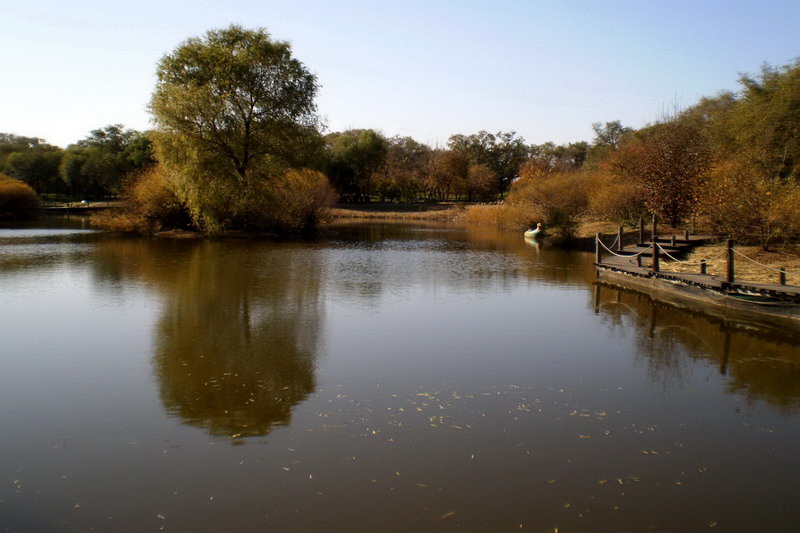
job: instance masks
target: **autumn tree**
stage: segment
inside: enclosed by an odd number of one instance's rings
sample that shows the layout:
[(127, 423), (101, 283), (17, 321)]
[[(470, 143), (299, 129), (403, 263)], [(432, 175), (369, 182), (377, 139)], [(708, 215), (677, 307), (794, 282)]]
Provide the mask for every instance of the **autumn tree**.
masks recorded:
[(592, 144), (589, 146), (585, 162), (590, 168), (598, 168), (608, 161), (635, 133), (633, 129), (623, 125), (621, 121), (616, 120), (604, 123), (596, 122), (592, 124), (592, 128), (595, 134)]
[(426, 193), (426, 177), (430, 174), (431, 158), (431, 150), (428, 146), (418, 142), (410, 137), (395, 136), (387, 141), (387, 154), (384, 164), (377, 174), (378, 182), (376, 186), (377, 191), (381, 198), (399, 200), (405, 202), (416, 202), (420, 196)]
[(469, 163), (466, 157), (462, 153), (452, 150), (440, 150), (432, 152), (430, 171), (427, 177), (428, 189), (436, 201), (443, 201), (449, 198), (452, 192), (460, 192), (466, 189), (469, 167)]
[(478, 164), (468, 166), (467, 179), (464, 191), (467, 197), (468, 201), (490, 201), (495, 199), (497, 191), (496, 187), (498, 182), (498, 177), (496, 173), (486, 165)]
[(653, 126), (646, 132), (640, 132), (641, 139), (631, 142), (624, 151), (618, 154), (616, 168), (626, 177), (638, 183), (646, 205), (650, 211), (662, 217), (672, 225), (677, 226), (683, 218), (693, 212), (697, 205), (703, 176), (710, 170), (712, 161), (712, 152), (702, 132), (696, 127), (676, 118)]
[(230, 228), (258, 228), (268, 224), (275, 205), (270, 196), (270, 183), (275, 177), (284, 175), (289, 168), (304, 166), (322, 146), (318, 130), (320, 124), (314, 99), (318, 88), (316, 77), (299, 61), (293, 57), (290, 44), (273, 40), (265, 29), (249, 30), (233, 25), (225, 29), (210, 31), (200, 38), (190, 38), (161, 60), (157, 69), (157, 83), (150, 104), (157, 128), (154, 143), (158, 159), (172, 176), (176, 189), (189, 208), (197, 224), (212, 231)]
[(493, 172), (498, 180), (495, 186), (495, 194), (502, 194), (507, 190), (514, 178), (516, 178), (522, 165), (528, 157), (528, 148), (523, 139), (514, 132), (499, 132), (495, 134), (484, 131), (467, 136), (460, 134), (451, 136), (448, 141), (448, 147), (465, 155), (472, 165), (483, 165)]
[(737, 94), (725, 93), (713, 100), (705, 100), (687, 112), (690, 117), (700, 116), (720, 155), (721, 163), (716, 166), (705, 189), (703, 208), (717, 230), (730, 234), (743, 241), (757, 241), (765, 250), (777, 237), (792, 238), (800, 233), (800, 187), (798, 183), (800, 164), (800, 59), (792, 64), (779, 67), (764, 66), (758, 76), (744, 75), (739, 79), (743, 89)]

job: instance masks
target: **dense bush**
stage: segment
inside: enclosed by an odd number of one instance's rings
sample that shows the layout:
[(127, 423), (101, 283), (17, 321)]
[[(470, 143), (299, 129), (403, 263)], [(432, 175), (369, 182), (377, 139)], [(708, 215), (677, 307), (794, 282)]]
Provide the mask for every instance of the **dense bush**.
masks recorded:
[(592, 217), (598, 220), (612, 221), (621, 224), (634, 225), (638, 222), (639, 218), (648, 216), (648, 211), (645, 205), (638, 183), (632, 180), (627, 180), (606, 171), (598, 171), (590, 176), (589, 199), (589, 211)]
[(579, 172), (561, 173), (545, 173), (523, 166), (520, 179), (513, 185), (507, 201), (508, 211), (505, 217), (520, 229), (534, 226), (539, 222), (543, 223), (546, 232), (555, 241), (569, 241), (574, 237), (581, 218), (587, 211), (589, 205), (588, 188), (588, 174)]
[(491, 224), (511, 230), (520, 231), (534, 227), (541, 221), (551, 242), (567, 242), (574, 238), (581, 218), (587, 211), (589, 203), (588, 192), (588, 174), (578, 172), (556, 173), (547, 173), (532, 165), (526, 165), (521, 172), (522, 176), (514, 182), (505, 203), (495, 206), (473, 206), (468, 209), (466, 216), (467, 222)]
[(315, 228), (321, 220), (324, 208), (328, 207), (336, 201), (337, 197), (335, 191), (324, 174), (318, 171), (307, 169), (290, 169), (282, 175), (272, 180), (266, 195), (268, 206), (264, 212), (267, 216), (264, 222), (268, 228), (292, 232), (304, 231)]
[(92, 217), (92, 222), (97, 226), (107, 230), (138, 233), (164, 229), (185, 228), (191, 226), (191, 219), (184, 203), (180, 201), (170, 185), (166, 171), (161, 166), (152, 166), (129, 176), (125, 181), (122, 192), (124, 208), (104, 211)]
[(38, 196), (34, 190), (28, 185), (18, 180), (9, 177), (0, 173), (0, 217), (7, 218), (15, 218), (27, 214), (31, 211), (40, 207), (40, 201)]
[(742, 162), (732, 159), (719, 164), (712, 172), (704, 185), (701, 198), (702, 213), (708, 220), (714, 232), (731, 236), (741, 243), (750, 244), (758, 244), (766, 250), (775, 241), (786, 241), (796, 239), (800, 230), (800, 185), (794, 180), (771, 179), (751, 171), (747, 162)]

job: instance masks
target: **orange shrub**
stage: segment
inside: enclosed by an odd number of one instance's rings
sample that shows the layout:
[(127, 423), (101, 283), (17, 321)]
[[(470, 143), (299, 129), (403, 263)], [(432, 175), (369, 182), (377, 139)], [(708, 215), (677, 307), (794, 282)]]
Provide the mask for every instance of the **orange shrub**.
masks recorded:
[(535, 227), (536, 223), (542, 222), (548, 235), (555, 241), (568, 241), (573, 238), (578, 227), (580, 219), (588, 210), (588, 174), (579, 172), (569, 172), (543, 173), (527, 167), (522, 169), (520, 178), (512, 187), (507, 200), (507, 211), (504, 217), (507, 222), (517, 225), (516, 229)]
[(128, 177), (123, 187), (122, 196), (124, 203), (124, 208), (107, 210), (92, 216), (92, 223), (101, 228), (112, 231), (140, 233), (156, 229), (186, 227), (192, 224), (187, 209), (169, 186), (168, 176), (163, 168), (157, 165), (144, 169)]
[(18, 180), (9, 177), (0, 173), (0, 217), (5, 217), (16, 218), (40, 207), (40, 201), (38, 196), (34, 190), (26, 184)]
[(626, 180), (607, 172), (599, 171), (590, 177), (589, 200), (589, 210), (592, 215), (599, 220), (605, 220), (632, 225), (636, 224), (640, 217), (644, 217), (648, 214), (639, 185), (633, 180)]
[(333, 204), (337, 198), (335, 191), (325, 175), (321, 172), (309, 169), (291, 169), (283, 174), (271, 180), (265, 195), (267, 202), (265, 214), (266, 226), (287, 231), (303, 231), (316, 227), (321, 220), (323, 209)]

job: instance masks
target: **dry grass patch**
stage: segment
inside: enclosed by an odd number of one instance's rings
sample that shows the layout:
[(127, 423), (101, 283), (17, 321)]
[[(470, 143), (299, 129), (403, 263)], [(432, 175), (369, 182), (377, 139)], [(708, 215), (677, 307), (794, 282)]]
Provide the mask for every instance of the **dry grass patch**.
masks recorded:
[[(773, 269), (785, 268), (787, 272), (787, 283), (791, 285), (800, 285), (800, 253), (796, 250), (777, 251), (773, 250), (765, 251), (757, 246), (737, 246), (734, 259), (736, 280), (763, 283), (778, 283), (780, 274)], [(712, 275), (725, 276), (727, 272), (727, 258), (725, 246), (721, 244), (714, 244), (697, 248), (683, 260), (693, 264), (679, 263), (672, 261), (664, 261), (661, 268), (666, 271), (689, 272), (699, 272), (700, 268), (697, 264), (704, 258), (707, 262), (707, 272)], [(744, 255), (753, 261), (747, 259), (739, 254)]]
[(338, 219), (399, 220), (455, 221), (463, 217), (465, 210), (464, 206), (453, 204), (362, 204), (358, 205), (342, 205), (325, 209), (326, 218)]

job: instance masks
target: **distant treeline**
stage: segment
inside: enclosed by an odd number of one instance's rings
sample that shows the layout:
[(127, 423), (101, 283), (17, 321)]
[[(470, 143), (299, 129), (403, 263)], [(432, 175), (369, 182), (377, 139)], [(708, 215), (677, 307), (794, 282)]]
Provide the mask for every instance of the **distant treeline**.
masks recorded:
[[(305, 155), (305, 165), (325, 173), (345, 202), (404, 202), (466, 200), (484, 201), (497, 199), (507, 191), (524, 163), (532, 158), (546, 159), (552, 167), (567, 170), (578, 169), (596, 154), (604, 154), (605, 140), (599, 140), (594, 144), (585, 143), (527, 145), (522, 137), (513, 132), (491, 133), (484, 131), (469, 135), (458, 134), (450, 137), (446, 148), (432, 148), (407, 136), (388, 137), (372, 129), (356, 129), (319, 136), (311, 152)], [(127, 176), (156, 163), (151, 141), (152, 132), (127, 129), (122, 123), (101, 127), (65, 149), (48, 144), (44, 139), (0, 132), (0, 172), (26, 183), (41, 195), (84, 197), (88, 199), (105, 198), (121, 194)], [(599, 135), (625, 130), (617, 121), (603, 126), (595, 125)]]
[(744, 239), (757, 239), (764, 247), (777, 240), (791, 241), (800, 234), (800, 193), (797, 177), (800, 146), (800, 62), (778, 67), (764, 66), (759, 74), (740, 77), (741, 90), (707, 97), (691, 108), (675, 111), (654, 124), (635, 130), (616, 121), (593, 124), (593, 142), (529, 144), (514, 131), (453, 134), (445, 147), (430, 147), (410, 137), (391, 137), (367, 128), (324, 134), (316, 109), (317, 78), (292, 56), (290, 44), (272, 39), (266, 31), (233, 26), (187, 40), (157, 64), (158, 81), (149, 106), (156, 126), (153, 131), (139, 132), (117, 124), (103, 127), (64, 149), (47, 144), (43, 139), (0, 133), (0, 172), (27, 184), (39, 195), (93, 199), (121, 195), (132, 208), (128, 226), (181, 224), (212, 232), (229, 229), (302, 228), (315, 226), (321, 208), (337, 197), (344, 202), (504, 201), (501, 209), (472, 215), (515, 229), (540, 221), (567, 238), (585, 217), (631, 223), (653, 212), (675, 226), (690, 217), (700, 217), (713, 229)]

